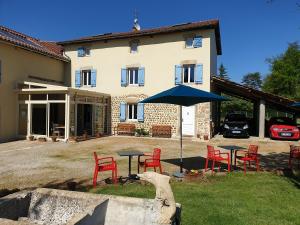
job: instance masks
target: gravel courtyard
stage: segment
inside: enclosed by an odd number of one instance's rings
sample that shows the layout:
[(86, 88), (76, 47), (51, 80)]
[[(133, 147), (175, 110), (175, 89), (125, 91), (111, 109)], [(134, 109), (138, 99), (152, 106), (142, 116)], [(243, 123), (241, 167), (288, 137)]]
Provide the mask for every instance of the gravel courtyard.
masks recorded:
[[(0, 189), (6, 188), (11, 189), (16, 188), (51, 187), (59, 187), (64, 188), (67, 183), (74, 180), (80, 184), (91, 185), (94, 166), (94, 162), (92, 153), (95, 151), (102, 156), (114, 156), (118, 163), (119, 175), (126, 176), (128, 172), (128, 157), (121, 157), (116, 153), (121, 150), (139, 150), (145, 152), (151, 152), (153, 148), (158, 147), (162, 149), (163, 168), (166, 172), (171, 173), (178, 170), (179, 140), (169, 139), (139, 138), (136, 137), (112, 136), (75, 143), (49, 142), (44, 143), (35, 141), (18, 141), (0, 144)], [(215, 146), (222, 145), (231, 144), (247, 147), (250, 143), (259, 145), (259, 151), (262, 155), (261, 160), (262, 169), (273, 169), (287, 167), (289, 146), (290, 142), (272, 141), (268, 140), (258, 141), (258, 139), (225, 139), (218, 137), (208, 142), (204, 142), (188, 140), (184, 140), (184, 147), (185, 167), (189, 169), (203, 169), (204, 165), (204, 158), (206, 155), (206, 146), (208, 143)], [(132, 163), (132, 171), (136, 173), (137, 163), (135, 157)], [(100, 174), (99, 181), (110, 176), (109, 171), (108, 173)]]

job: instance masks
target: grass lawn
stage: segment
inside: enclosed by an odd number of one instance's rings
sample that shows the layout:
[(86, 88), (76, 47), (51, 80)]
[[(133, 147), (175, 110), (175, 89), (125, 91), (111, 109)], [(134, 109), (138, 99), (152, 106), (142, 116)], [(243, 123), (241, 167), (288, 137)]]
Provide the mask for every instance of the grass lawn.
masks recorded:
[[(284, 177), (268, 173), (248, 174), (245, 176), (241, 173), (236, 173), (225, 176), (210, 176), (206, 179), (202, 181), (178, 182), (172, 182), (172, 188), (177, 202), (182, 204), (182, 225), (199, 225), (203, 224), (226, 225), (238, 225), (249, 224), (266, 225), (272, 224), (277, 225), (300, 224), (300, 197), (299, 180), (294, 180)], [(135, 183), (122, 186), (107, 186), (90, 190), (95, 193), (119, 195), (133, 197), (154, 198), (155, 194), (154, 186), (148, 185), (143, 185)]]

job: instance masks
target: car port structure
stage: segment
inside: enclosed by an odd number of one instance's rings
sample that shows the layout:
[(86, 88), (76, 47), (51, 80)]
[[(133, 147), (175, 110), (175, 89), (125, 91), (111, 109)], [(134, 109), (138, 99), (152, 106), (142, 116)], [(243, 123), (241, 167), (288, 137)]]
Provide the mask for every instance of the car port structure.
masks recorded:
[[(246, 100), (253, 103), (253, 118), (255, 122), (255, 134), (260, 138), (264, 138), (265, 134), (266, 108), (270, 108), (276, 110), (287, 113), (292, 114), (294, 119), (300, 116), (300, 108), (290, 106), (294, 103), (294, 101), (285, 97), (280, 96), (264, 92), (265, 91), (258, 90), (224, 79), (219, 78), (214, 76), (211, 82), (211, 90), (215, 93), (220, 94), (224, 94)], [(220, 131), (221, 127), (221, 117), (220, 119), (221, 111), (221, 103), (213, 104), (213, 119), (216, 126), (216, 132)]]

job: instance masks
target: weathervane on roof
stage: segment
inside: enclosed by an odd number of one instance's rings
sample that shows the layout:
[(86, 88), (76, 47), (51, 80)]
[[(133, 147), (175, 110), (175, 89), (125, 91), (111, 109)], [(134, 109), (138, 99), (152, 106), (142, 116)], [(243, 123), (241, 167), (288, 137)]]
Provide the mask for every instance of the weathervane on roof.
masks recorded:
[(136, 9), (135, 8), (134, 15), (134, 21), (133, 30), (136, 31), (140, 31), (141, 29), (141, 28), (138, 22), (138, 14)]

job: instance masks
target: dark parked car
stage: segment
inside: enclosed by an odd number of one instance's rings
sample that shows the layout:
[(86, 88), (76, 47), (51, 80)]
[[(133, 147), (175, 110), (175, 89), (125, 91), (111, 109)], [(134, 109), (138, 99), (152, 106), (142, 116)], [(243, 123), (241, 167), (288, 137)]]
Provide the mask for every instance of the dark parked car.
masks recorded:
[(299, 140), (300, 135), (299, 130), (299, 129), (296, 125), (295, 121), (287, 117), (274, 117), (270, 119), (268, 125), (269, 134), (271, 139), (291, 140)]
[(224, 121), (223, 132), (223, 136), (225, 137), (229, 137), (248, 138), (249, 136), (249, 128), (248, 121), (245, 115), (246, 114), (236, 113), (229, 113), (231, 114), (227, 114)]

